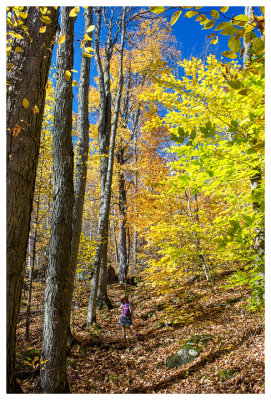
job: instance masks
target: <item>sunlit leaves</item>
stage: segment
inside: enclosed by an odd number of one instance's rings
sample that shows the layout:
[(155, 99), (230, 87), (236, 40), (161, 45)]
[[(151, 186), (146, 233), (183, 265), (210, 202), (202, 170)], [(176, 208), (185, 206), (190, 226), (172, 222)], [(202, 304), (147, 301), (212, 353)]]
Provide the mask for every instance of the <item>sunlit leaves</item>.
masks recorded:
[(33, 112), (34, 114), (38, 114), (39, 112), (40, 111), (38, 106), (36, 104), (33, 108)]
[(220, 25), (219, 23), (215, 29), (216, 30), (221, 30), (227, 27), (232, 25), (231, 22), (227, 21), (225, 22), (221, 22)]
[(13, 137), (14, 135), (15, 139), (20, 132), (22, 128), (22, 127), (17, 124), (13, 127), (12, 131)]
[(211, 121), (208, 121), (205, 126), (203, 126), (199, 127), (199, 128), (203, 135), (203, 138), (209, 138), (214, 136), (215, 130), (215, 126), (212, 125)]
[(66, 39), (66, 35), (64, 34), (65, 35), (61, 35), (58, 40), (58, 44), (63, 44), (64, 43)]
[(72, 73), (71, 75), (71, 71), (67, 70), (66, 70), (64, 74), (66, 80), (69, 81), (71, 77)]
[(13, 32), (10, 32), (10, 35), (14, 38), (19, 39), (23, 39), (23, 36), (21, 34)]
[(28, 15), (27, 13), (23, 12), (20, 13), (20, 18), (26, 19)]
[(77, 17), (78, 13), (79, 15), (80, 7), (74, 7), (71, 11), (69, 15), (71, 17)]
[(236, 16), (235, 16), (233, 20), (233, 23), (237, 25), (242, 27), (243, 25), (244, 27), (249, 20), (249, 17), (247, 15), (243, 14), (240, 15)]
[(42, 16), (41, 18), (40, 16), (40, 19), (43, 23), (48, 24), (50, 24), (52, 22), (50, 18), (51, 17), (46, 16)]
[(164, 12), (165, 11), (165, 7), (155, 6), (157, 7), (149, 7), (149, 10), (154, 13), (156, 14), (160, 14)]
[(39, 30), (40, 33), (45, 33), (47, 28), (46, 25), (44, 26), (42, 26)]
[(192, 11), (187, 11), (184, 16), (188, 18), (192, 18), (194, 16), (198, 14), (198, 12), (196, 11), (190, 10)]
[(94, 25), (90, 25), (87, 30), (87, 32), (92, 32), (95, 28), (95, 26)]
[(211, 41), (210, 43), (213, 44), (217, 44), (218, 42), (218, 36), (215, 36)]
[(211, 16), (215, 19), (218, 19), (219, 17), (219, 12), (216, 10), (211, 10), (211, 14), (210, 12)]
[(233, 35), (237, 33), (238, 32), (238, 28), (234, 27), (236, 26), (231, 25), (226, 27), (220, 32), (220, 34), (228, 36), (229, 35)]
[(90, 58), (94, 56), (94, 54), (86, 53), (82, 53), (83, 56)]
[(243, 88), (243, 83), (239, 80), (229, 80), (228, 82), (230, 86), (234, 89), (236, 89), (236, 90), (241, 88), (242, 86)]
[(182, 10), (179, 10), (177, 11), (172, 15), (170, 24), (173, 25), (174, 25), (179, 18), (182, 12)]
[(255, 54), (259, 56), (264, 53), (265, 48), (265, 44), (262, 38), (256, 38), (252, 39), (252, 50), (253, 54)]
[(46, 15), (48, 10), (48, 8), (46, 7), (40, 7), (40, 11), (42, 15)]
[(85, 47), (84, 50), (86, 53), (90, 53), (94, 51), (94, 49), (90, 47)]
[(24, 98), (23, 99), (22, 103), (24, 107), (25, 108), (29, 108), (29, 103), (28, 99)]
[(241, 49), (241, 43), (240, 39), (237, 38), (233, 36), (230, 36), (228, 43), (228, 45), (229, 49), (233, 51), (234, 52), (239, 52)]
[(220, 10), (222, 13), (226, 13), (228, 11), (229, 7), (230, 6), (222, 6), (221, 8), (220, 6)]
[(235, 52), (230, 50), (227, 50), (221, 53), (224, 57), (226, 57), (232, 59), (236, 59), (238, 57), (236, 53)]
[(213, 20), (208, 20), (208, 22), (204, 24), (203, 30), (204, 29), (208, 29), (212, 28), (215, 24), (215, 21)]

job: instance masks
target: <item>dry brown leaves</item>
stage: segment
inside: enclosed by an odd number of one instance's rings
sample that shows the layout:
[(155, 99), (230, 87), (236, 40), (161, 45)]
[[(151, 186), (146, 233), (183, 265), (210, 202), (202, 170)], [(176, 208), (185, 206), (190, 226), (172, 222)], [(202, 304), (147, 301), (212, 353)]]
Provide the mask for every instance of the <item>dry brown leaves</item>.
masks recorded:
[[(119, 321), (119, 299), (124, 290), (117, 284), (109, 286), (109, 296), (115, 307), (111, 312), (104, 309), (98, 312), (97, 325), (90, 328), (81, 329), (86, 319), (88, 292), (89, 288), (81, 287), (80, 306), (73, 308), (71, 328), (77, 342), (72, 348), (67, 363), (67, 372), (71, 393), (191, 393), (264, 393), (264, 333), (262, 316), (248, 313), (244, 307), (248, 293), (246, 289), (240, 288), (225, 290), (220, 279), (213, 288), (206, 282), (195, 283), (189, 288), (196, 295), (195, 300), (187, 303), (181, 293), (178, 299), (173, 299), (175, 309), (185, 311), (187, 315), (197, 310), (190, 322), (168, 326), (160, 326), (159, 321), (163, 312), (163, 298), (158, 298), (140, 288), (134, 294), (135, 307), (134, 314), (134, 326), (140, 335), (140, 340), (136, 339), (131, 332), (127, 339), (122, 338)], [(165, 363), (167, 357), (176, 352), (187, 339), (194, 335), (207, 335), (212, 335), (212, 340), (208, 342), (202, 353), (191, 363), (176, 369), (167, 370)], [(31, 346), (41, 348), (42, 318), (42, 311), (31, 320), (31, 342), (24, 342), (24, 317), (22, 313), (18, 326), (18, 353)], [(38, 376), (19, 381), (25, 393), (38, 393)], [(43, 301), (36, 289), (33, 308), (40, 308)], [(128, 286), (128, 291), (134, 289)]]

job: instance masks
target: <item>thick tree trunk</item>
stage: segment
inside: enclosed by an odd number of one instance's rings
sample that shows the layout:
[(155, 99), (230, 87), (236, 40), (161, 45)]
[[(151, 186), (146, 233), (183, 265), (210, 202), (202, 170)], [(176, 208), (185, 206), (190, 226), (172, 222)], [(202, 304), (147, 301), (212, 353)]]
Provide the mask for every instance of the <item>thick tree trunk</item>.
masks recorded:
[[(94, 267), (94, 273), (92, 279), (92, 284), (89, 302), (87, 321), (88, 326), (96, 320), (96, 311), (97, 293), (104, 243), (108, 241), (108, 226), (111, 195), (112, 176), (113, 172), (115, 142), (123, 84), (123, 58), (125, 27), (125, 8), (124, 6), (118, 29), (112, 41), (112, 25), (106, 19), (108, 31), (106, 45), (105, 63), (103, 70), (100, 54), (99, 44), (101, 25), (101, 7), (96, 7), (95, 12), (97, 19), (95, 38), (95, 59), (98, 71), (99, 78), (100, 98), (100, 107), (99, 124), (98, 128), (101, 159), (100, 169), (101, 173), (101, 197), (98, 228), (97, 242), (98, 242), (95, 254)], [(121, 45), (119, 50), (120, 56), (119, 84), (116, 98), (112, 128), (111, 125), (111, 103), (110, 80), (110, 62), (113, 50), (117, 40), (117, 33), (122, 28)]]
[(72, 7), (61, 7), (61, 29), (60, 36), (65, 35), (65, 42), (57, 46), (57, 75), (55, 95), (56, 95), (55, 106), (53, 140), (54, 180), (53, 189), (53, 204), (49, 250), (49, 258), (45, 297), (45, 313), (42, 348), (42, 357), (45, 362), (41, 367), (40, 383), (42, 393), (64, 393), (69, 391), (66, 373), (66, 350), (74, 278), (70, 263), (71, 257), (72, 221), (74, 200), (73, 177), (73, 154), (72, 131), (72, 75), (68, 81), (65, 76), (65, 71), (73, 69), (73, 38), (75, 18), (68, 17)]
[[(45, 88), (48, 76), (57, 22), (57, 10), (53, 7), (49, 7), (51, 23), (45, 33), (38, 33), (43, 24), (40, 19), (41, 15), (39, 8), (33, 7), (25, 7), (25, 12), (29, 14), (25, 21), (30, 38), (20, 39), (15, 39), (12, 45), (12, 52), (7, 61), (7, 79), (8, 83), (7, 90), (7, 279), (6, 283), (7, 305), (7, 393), (14, 393), (18, 388), (14, 379), (15, 357), (16, 325), (19, 308), (22, 283), (23, 268), (26, 252), (29, 231), (40, 142), (40, 136), (43, 117), (45, 98)], [(29, 103), (28, 109), (23, 106), (23, 99), (27, 99)], [(20, 47), (22, 52), (15, 52), (15, 47)], [(39, 112), (33, 113), (34, 105)], [(20, 32), (25, 38), (25, 32)]]
[(107, 256), (107, 252), (108, 242), (105, 242), (104, 245), (102, 252), (101, 261), (101, 267), (99, 279), (97, 298), (97, 307), (101, 309), (105, 304), (109, 310), (113, 308), (113, 306), (108, 296), (107, 289), (108, 266), (107, 265), (108, 261)]

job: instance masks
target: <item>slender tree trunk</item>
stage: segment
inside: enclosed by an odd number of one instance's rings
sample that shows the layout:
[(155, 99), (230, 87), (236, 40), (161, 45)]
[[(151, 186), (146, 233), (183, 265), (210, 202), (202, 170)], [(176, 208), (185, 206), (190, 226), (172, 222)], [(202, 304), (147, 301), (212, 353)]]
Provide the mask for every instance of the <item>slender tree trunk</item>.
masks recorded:
[[(73, 215), (72, 238), (71, 267), (75, 281), (76, 270), (81, 231), (84, 202), (87, 174), (87, 166), (89, 146), (89, 124), (88, 111), (89, 101), (88, 101), (90, 74), (90, 59), (82, 54), (81, 60), (80, 79), (78, 93), (79, 100), (78, 101), (79, 118), (78, 129), (78, 151), (76, 163), (76, 168), (74, 188), (74, 204)], [(93, 25), (93, 11), (92, 7), (88, 7), (84, 12), (85, 26), (85, 35), (90, 25)], [(84, 49), (91, 46), (91, 41), (86, 41), (83, 46), (82, 51), (84, 54)], [(92, 38), (92, 32), (88, 35)]]
[[(244, 39), (243, 46), (244, 44), (244, 51), (243, 58), (244, 66), (246, 69), (246, 64), (251, 61), (251, 48), (252, 44)], [(254, 8), (253, 6), (246, 6), (245, 9), (245, 15), (249, 17), (249, 19), (252, 15)]]
[(37, 230), (36, 227), (38, 222), (39, 204), (39, 196), (38, 199), (37, 204), (36, 217), (34, 223), (33, 241), (32, 246), (29, 246), (30, 271), (29, 282), (28, 291), (27, 308), (26, 312), (25, 333), (25, 339), (28, 340), (30, 339), (30, 315), (31, 307), (32, 287), (33, 275), (35, 263), (36, 251)]
[(99, 43), (101, 24), (101, 6), (94, 9), (97, 17), (95, 40), (95, 60), (98, 68), (100, 93), (100, 114), (98, 131), (99, 133), (100, 153), (104, 145), (110, 137), (109, 147), (106, 155), (102, 152), (101, 163), (101, 198), (98, 227), (97, 244), (94, 263), (94, 273), (92, 279), (92, 284), (89, 302), (87, 321), (87, 325), (92, 324), (96, 319), (96, 310), (97, 294), (103, 247), (103, 243), (108, 241), (108, 226), (111, 195), (112, 176), (113, 172), (115, 142), (123, 84), (123, 57), (125, 30), (125, 6), (123, 10), (119, 26), (122, 30), (120, 50), (119, 49), (120, 57), (119, 84), (116, 99), (113, 120), (111, 128), (111, 104), (110, 81), (110, 62), (113, 49), (117, 39), (117, 34), (115, 34), (115, 38), (112, 42), (111, 33), (111, 27), (107, 20), (108, 28), (108, 34), (107, 39), (104, 72), (101, 62), (99, 48)]
[[(119, 235), (119, 267), (118, 280), (120, 284), (126, 283), (128, 269), (127, 254), (127, 244), (126, 240), (127, 236), (126, 221), (127, 216), (126, 213), (126, 195), (125, 180), (124, 173), (121, 171), (119, 174), (119, 212), (120, 216)], [(118, 161), (121, 166), (124, 164), (123, 153), (118, 154)]]
[[(135, 170), (133, 178), (135, 194), (138, 190), (138, 175), (136, 167), (137, 167), (137, 161), (138, 159), (137, 154), (138, 150), (137, 145), (137, 127), (139, 119), (140, 112), (140, 108), (138, 108), (137, 116), (136, 121), (136, 127), (134, 131), (133, 143), (134, 157), (134, 162)], [(136, 271), (137, 265), (137, 255), (138, 241), (136, 225), (134, 225), (133, 244), (133, 273), (137, 272)], [(137, 210), (135, 205), (135, 214), (137, 214)]]
[[(41, 191), (39, 186), (37, 197), (36, 206), (36, 213), (34, 221), (33, 243), (30, 242), (32, 242), (30, 236), (29, 239), (29, 263), (30, 273), (29, 280), (28, 295), (26, 315), (25, 332), (25, 338), (26, 340), (30, 340), (30, 322), (31, 308), (32, 288), (33, 276), (35, 264), (36, 251), (37, 233), (37, 229), (39, 218), (40, 199), (40, 195)], [(42, 180), (42, 174), (43, 170), (42, 168), (43, 162), (41, 159), (41, 165), (40, 180)]]
[[(198, 257), (200, 266), (203, 270), (206, 278), (209, 282), (210, 278), (209, 273), (209, 269), (204, 256), (202, 252), (200, 241), (197, 233), (195, 230), (194, 235), (198, 253)], [(197, 223), (199, 222), (198, 211), (198, 203), (197, 194), (193, 195), (193, 199), (195, 203), (194, 212), (194, 216), (193, 216), (191, 208), (191, 196), (189, 192), (188, 196), (186, 193), (188, 209), (188, 212), (191, 222)]]
[[(117, 267), (119, 264), (119, 258), (118, 249), (117, 236), (116, 232), (115, 223), (112, 224), (113, 237), (115, 252), (115, 260)], [(115, 215), (115, 208), (114, 210), (114, 217)]]
[(68, 81), (65, 76), (65, 71), (73, 69), (73, 39), (75, 18), (68, 17), (72, 7), (61, 7), (61, 27), (60, 36), (65, 35), (65, 41), (57, 46), (57, 72), (53, 140), (54, 180), (53, 189), (53, 204), (49, 250), (49, 258), (45, 297), (45, 313), (42, 348), (42, 357), (45, 362), (41, 367), (40, 383), (42, 393), (65, 393), (69, 391), (66, 373), (66, 355), (67, 339), (73, 289), (73, 272), (70, 265), (71, 257), (72, 222), (74, 199), (73, 176), (73, 154), (72, 131), (72, 75)]
[[(35, 7), (25, 7), (25, 12), (29, 14), (24, 24), (28, 27), (29, 37), (25, 36), (24, 31), (20, 32), (25, 39), (15, 39), (12, 44), (12, 51), (7, 61), (7, 129), (7, 241), (7, 279), (6, 283), (7, 307), (7, 394), (20, 391), (14, 378), (16, 333), (16, 325), (20, 302), (22, 284), (23, 268), (26, 252), (34, 192), (36, 172), (40, 143), (40, 136), (43, 117), (45, 98), (45, 88), (48, 76), (57, 22), (57, 10), (53, 7), (49, 7), (51, 23), (45, 33), (41, 34), (39, 31), (42, 25), (40, 9)], [(23, 98), (29, 102), (28, 108), (23, 107)], [(14, 51), (16, 47), (20, 47), (22, 51), (18, 53)], [(33, 113), (34, 105), (39, 112)], [(24, 105), (28, 104), (24, 99)]]
[(131, 246), (130, 237), (130, 231), (128, 226), (127, 229), (127, 264), (129, 267), (130, 259), (130, 250)]

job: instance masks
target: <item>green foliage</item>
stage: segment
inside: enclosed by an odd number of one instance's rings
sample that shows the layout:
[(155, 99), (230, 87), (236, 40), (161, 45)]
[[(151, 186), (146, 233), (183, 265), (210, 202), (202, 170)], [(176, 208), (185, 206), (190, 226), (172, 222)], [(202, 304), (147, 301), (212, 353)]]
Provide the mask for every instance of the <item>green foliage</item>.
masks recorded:
[(78, 254), (78, 259), (76, 272), (78, 280), (89, 280), (91, 276), (91, 274), (93, 270), (93, 264), (96, 246), (96, 241), (92, 240), (92, 242), (89, 237), (87, 237), (82, 231), (81, 233), (80, 242)]
[[(207, 19), (206, 15), (201, 11), (197, 11), (203, 7), (188, 7), (189, 8), (196, 8), (186, 11), (184, 17), (190, 18), (197, 17), (196, 20), (204, 27), (201, 29), (209, 29), (214, 28), (215, 31), (221, 31), (220, 34), (230, 36), (228, 44), (230, 50), (222, 52), (222, 55), (228, 58), (233, 59), (237, 58), (242, 46), (240, 39), (241, 37), (245, 37), (246, 42), (252, 44), (251, 53), (257, 56), (264, 52), (264, 36), (257, 37), (252, 34), (254, 30), (258, 29), (258, 30), (261, 35), (264, 31), (264, 7), (260, 7), (261, 15), (259, 16), (253, 14), (252, 18), (244, 14), (241, 14), (231, 18), (231, 21), (225, 21), (218, 23), (220, 15), (224, 16), (224, 14), (228, 12), (229, 7), (221, 7), (219, 11), (214, 9), (212, 9)], [(171, 19), (171, 25), (173, 25), (179, 18), (183, 9), (187, 7), (177, 7), (180, 9), (174, 13)], [(166, 9), (165, 7), (149, 7), (150, 11), (161, 15)], [(217, 43), (217, 39), (211, 41), (212, 45)]]
[[(263, 236), (264, 228), (264, 62), (262, 55), (251, 61), (245, 70), (240, 69), (238, 63), (232, 62), (225, 64), (216, 60), (214, 56), (210, 55), (205, 66), (198, 59), (184, 60), (179, 64), (184, 68), (183, 78), (179, 81), (171, 74), (163, 75), (157, 82), (156, 93), (147, 95), (149, 100), (167, 105), (166, 97), (170, 95), (171, 105), (162, 122), (171, 134), (171, 139), (177, 144), (171, 148), (175, 161), (170, 164), (170, 176), (161, 183), (161, 187), (168, 195), (169, 202), (175, 204), (176, 210), (182, 210), (172, 214), (170, 219), (151, 226), (148, 237), (149, 241), (159, 248), (160, 258), (153, 259), (146, 273), (150, 284), (162, 293), (177, 287), (184, 275), (195, 274), (204, 269), (206, 274), (211, 274), (213, 266), (225, 268), (229, 263), (236, 265), (237, 273), (231, 281), (230, 285), (246, 285), (251, 288), (251, 297), (248, 306), (251, 310), (262, 308), (264, 303), (264, 256), (259, 237)], [(251, 183), (256, 176), (260, 176), (255, 188), (251, 191)], [(234, 36), (231, 40), (231, 46), (240, 46)], [(168, 94), (169, 87), (176, 95)], [(243, 25), (247, 20), (240, 20)]]

